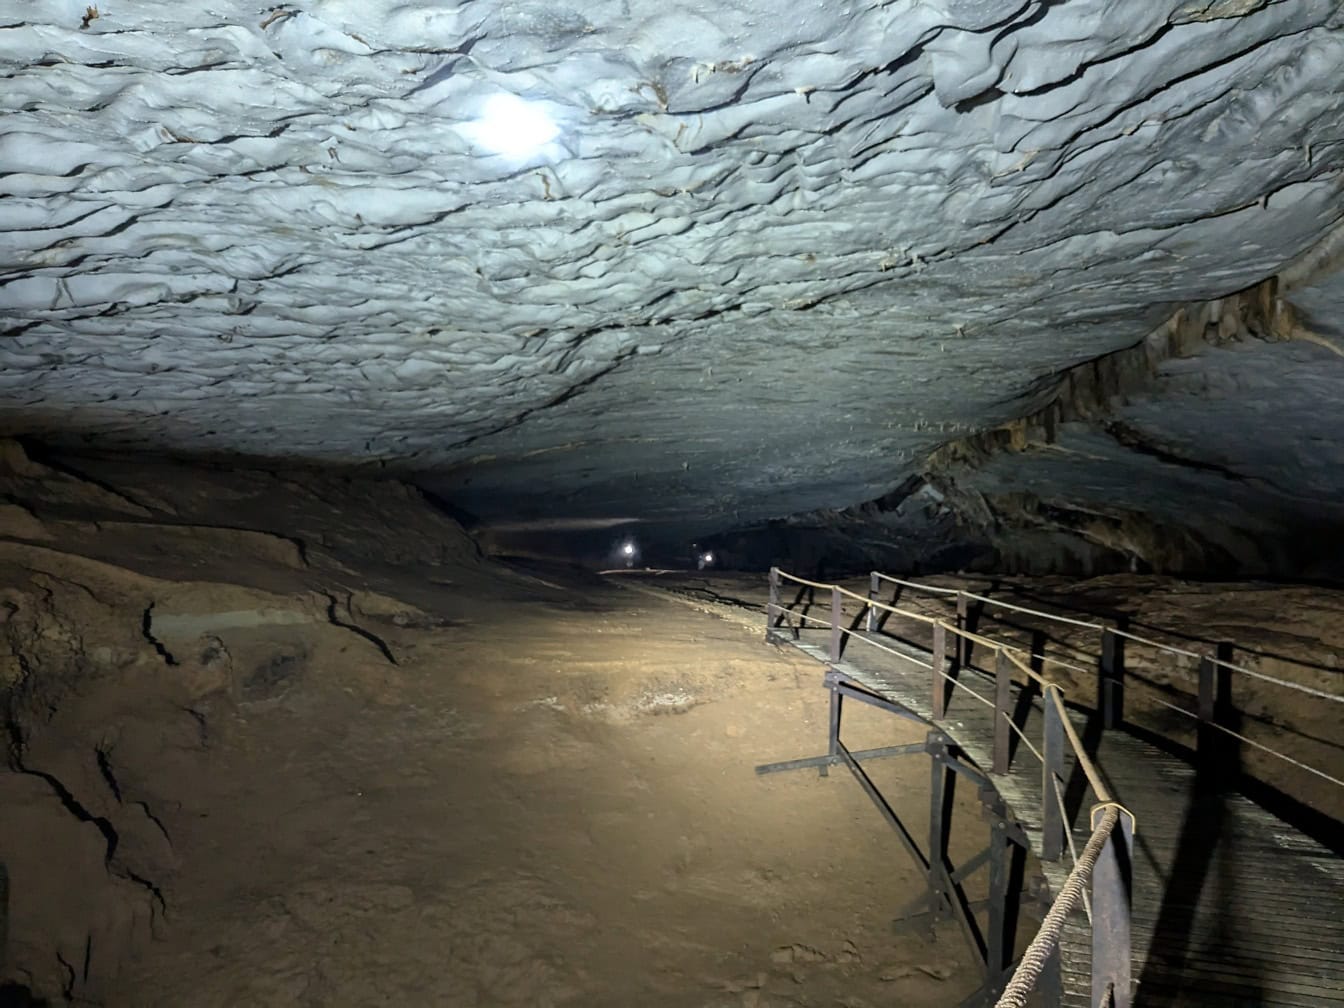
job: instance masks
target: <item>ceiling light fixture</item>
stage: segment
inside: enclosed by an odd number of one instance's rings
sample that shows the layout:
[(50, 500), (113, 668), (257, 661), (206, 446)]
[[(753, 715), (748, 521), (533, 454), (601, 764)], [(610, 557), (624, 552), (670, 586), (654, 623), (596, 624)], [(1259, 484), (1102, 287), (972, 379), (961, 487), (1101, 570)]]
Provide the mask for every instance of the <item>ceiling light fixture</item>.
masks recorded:
[(538, 153), (560, 135), (560, 129), (538, 104), (528, 102), (513, 94), (498, 94), (486, 100), (483, 106), (481, 118), (472, 124), (471, 132), (475, 140), (493, 153), (512, 158), (526, 158)]

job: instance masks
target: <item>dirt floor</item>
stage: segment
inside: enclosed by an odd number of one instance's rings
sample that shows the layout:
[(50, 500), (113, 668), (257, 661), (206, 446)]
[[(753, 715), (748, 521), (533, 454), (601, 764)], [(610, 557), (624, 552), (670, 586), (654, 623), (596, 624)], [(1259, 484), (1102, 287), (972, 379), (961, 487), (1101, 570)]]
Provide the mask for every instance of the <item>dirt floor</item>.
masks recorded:
[[(0, 1003), (129, 1006), (342, 1005), (951, 1006), (979, 985), (964, 936), (946, 923), (929, 939), (892, 919), (926, 890), (914, 863), (846, 770), (756, 776), (755, 765), (821, 753), (828, 707), (819, 665), (763, 641), (764, 575), (594, 575), (536, 564), (508, 566), (482, 557), (462, 529), (406, 486), (317, 475), (47, 459), (0, 441), (0, 695), (9, 749), (0, 776)], [(1194, 585), (1165, 579), (1119, 578), (1077, 583), (1011, 580), (942, 581), (1049, 608), (1126, 613), (1131, 625), (1189, 646), (1235, 641), (1234, 661), (1339, 693), (1344, 593), (1305, 588)], [(1337, 773), (1344, 753), (1334, 707), (1237, 687), (1241, 730)], [(1131, 710), (1146, 727), (1180, 736), (1183, 724), (1140, 694), (1189, 703), (1190, 670), (1133, 648)], [(917, 837), (928, 831), (929, 759), (914, 754), (869, 764), (872, 775)], [(860, 707), (846, 722), (851, 748), (923, 742), (923, 727)], [(1247, 765), (1280, 789), (1337, 818), (1335, 794), (1249, 752)], [(978, 852), (988, 827), (973, 793), (962, 792), (955, 811), (954, 863)], [(1096, 640), (1054, 632), (1050, 653), (1095, 668)], [(982, 630), (1031, 640), (1031, 624), (979, 612)], [(1091, 688), (1059, 670), (1073, 696)]]
[[(924, 888), (911, 860), (847, 772), (754, 775), (755, 764), (820, 753), (827, 709), (819, 666), (764, 643), (760, 619), (732, 605), (706, 605), (570, 572), (511, 570), (478, 557), (460, 530), (405, 488), (273, 475), (46, 465), (7, 445), (0, 520), (0, 650), (10, 754), (0, 781), (0, 860), (9, 896), (0, 902), (0, 1004), (196, 1005), (619, 1005), (680, 1006), (956, 1004), (977, 985), (962, 935), (947, 924), (932, 942), (891, 921)], [(874, 776), (917, 831), (927, 829), (928, 759), (914, 755), (872, 765)], [(853, 715), (853, 746), (921, 742), (922, 728), (873, 711)], [(954, 856), (974, 854), (986, 827), (970, 794), (964, 798)]]

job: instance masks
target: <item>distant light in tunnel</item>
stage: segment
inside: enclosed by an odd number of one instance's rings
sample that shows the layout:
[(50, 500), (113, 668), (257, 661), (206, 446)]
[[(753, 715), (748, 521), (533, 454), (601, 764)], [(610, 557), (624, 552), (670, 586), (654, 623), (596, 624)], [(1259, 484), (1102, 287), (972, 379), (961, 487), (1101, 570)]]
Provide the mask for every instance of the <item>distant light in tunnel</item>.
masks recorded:
[(622, 542), (617, 551), (623, 563), (626, 568), (632, 568), (635, 564), (639, 555), (639, 547), (637, 543), (634, 539), (627, 539)]
[(513, 94), (500, 94), (487, 99), (482, 110), (482, 117), (471, 126), (474, 139), (490, 151), (507, 157), (522, 158), (536, 154), (560, 135), (560, 129), (540, 106), (526, 101)]

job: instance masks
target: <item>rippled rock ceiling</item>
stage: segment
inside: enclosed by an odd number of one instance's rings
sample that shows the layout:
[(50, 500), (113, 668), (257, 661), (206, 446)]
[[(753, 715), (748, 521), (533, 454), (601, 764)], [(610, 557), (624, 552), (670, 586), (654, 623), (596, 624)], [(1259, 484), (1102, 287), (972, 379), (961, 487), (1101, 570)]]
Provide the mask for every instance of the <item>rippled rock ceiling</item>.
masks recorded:
[[(1029, 413), (1051, 392), (1048, 375), (1139, 341), (1180, 303), (1221, 297), (1259, 282), (1323, 240), (1344, 214), (1344, 13), (1338, 0), (897, 0), (893, 2), (466, 2), (451, 4), (324, 0), (268, 7), (234, 2), (102, 4), (0, 2), (0, 217), (1, 425), (58, 445), (361, 463), (413, 474), (467, 511), (491, 521), (635, 518), (690, 534), (881, 497), (902, 483), (940, 443)], [(500, 94), (519, 95), (556, 124), (556, 138), (530, 154), (495, 155), (486, 145), (484, 108)], [(1344, 303), (1338, 286), (1317, 290), (1317, 311)], [(1309, 371), (1344, 364), (1326, 350)]]

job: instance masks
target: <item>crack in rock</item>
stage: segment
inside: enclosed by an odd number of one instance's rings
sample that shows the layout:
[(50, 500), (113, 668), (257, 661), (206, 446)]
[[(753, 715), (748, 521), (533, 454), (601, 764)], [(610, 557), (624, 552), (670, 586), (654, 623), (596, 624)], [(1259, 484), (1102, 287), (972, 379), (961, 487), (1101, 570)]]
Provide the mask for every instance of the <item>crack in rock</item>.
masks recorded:
[(171, 667), (179, 665), (178, 661), (162, 642), (157, 639), (152, 632), (152, 613), (156, 603), (151, 602), (149, 606), (145, 609), (142, 616), (141, 631), (144, 638), (164, 660), (165, 664)]
[(59, 778), (48, 772), (27, 766), (23, 759), (22, 732), (12, 718), (7, 718), (6, 728), (10, 741), (12, 769), (18, 773), (37, 778), (46, 784), (65, 810), (79, 822), (93, 825), (104, 838), (104, 866), (111, 875), (129, 880), (146, 890), (152, 899), (151, 922), (167, 914), (167, 903), (161, 887), (156, 882), (116, 862), (116, 853), (120, 844), (120, 835), (109, 819), (92, 813)]
[[(353, 623), (342, 621), (337, 614), (338, 599), (333, 593), (323, 592), (328, 602), (326, 613), (329, 623), (340, 628), (360, 636), (374, 645), (391, 665), (397, 666), (399, 663), (387, 644), (382, 638)], [(350, 598), (346, 599), (345, 606), (346, 612), (350, 611)]]

